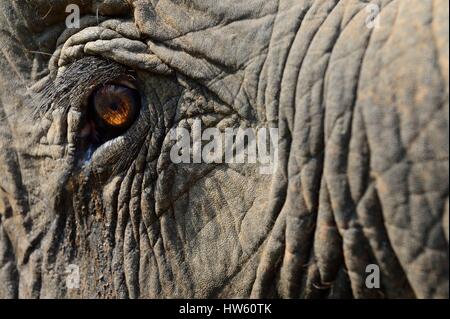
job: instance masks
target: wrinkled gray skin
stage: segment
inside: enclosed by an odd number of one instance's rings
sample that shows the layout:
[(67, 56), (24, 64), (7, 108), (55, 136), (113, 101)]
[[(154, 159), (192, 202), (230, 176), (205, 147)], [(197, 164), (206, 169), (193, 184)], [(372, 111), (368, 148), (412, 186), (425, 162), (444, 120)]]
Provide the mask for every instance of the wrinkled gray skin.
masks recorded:
[[(99, 297), (103, 298), (204, 297), (281, 297), (286, 298), (449, 297), (449, 93), (449, 4), (447, 0), (221, 0), (171, 0), (39, 1), (1, 0), (0, 17), (0, 297)], [(173, 142), (167, 137), (170, 127), (190, 127), (194, 118), (201, 118), (204, 127), (277, 127), (280, 131), (280, 162), (274, 175), (260, 175), (256, 164), (173, 164), (167, 154)], [(125, 134), (100, 148), (84, 162), (81, 132), (87, 97), (94, 87), (130, 70), (136, 71), (144, 103), (138, 120)], [(81, 28), (65, 30), (65, 6), (72, 1), (82, 8)], [(368, 289), (365, 284), (367, 264), (378, 264), (381, 275), (381, 289)], [(366, 28), (368, 2), (382, 7), (379, 28)], [(80, 289), (66, 288), (67, 269), (72, 263), (80, 268)]]

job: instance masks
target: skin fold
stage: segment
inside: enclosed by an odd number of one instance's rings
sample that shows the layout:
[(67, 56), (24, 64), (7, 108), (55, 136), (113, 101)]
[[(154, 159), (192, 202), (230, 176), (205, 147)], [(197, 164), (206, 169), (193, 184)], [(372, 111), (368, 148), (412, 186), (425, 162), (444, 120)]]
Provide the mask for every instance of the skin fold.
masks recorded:
[[(449, 4), (447, 0), (205, 0), (106, 0), (102, 1), (80, 0), (5, 0), (0, 2), (0, 298), (220, 298), (224, 297), (287, 298), (449, 298)], [(170, 128), (192, 128), (195, 119), (200, 119), (204, 128), (274, 127), (279, 129), (279, 163), (273, 175), (259, 174), (258, 164), (173, 164), (170, 159)], [(89, 153), (81, 137), (88, 95), (98, 86), (132, 73), (143, 101), (140, 114), (129, 130)], [(80, 29), (66, 29), (66, 5), (79, 4), (81, 15)], [(381, 288), (371, 289), (366, 286), (366, 266), (375, 263), (380, 268)], [(80, 276), (79, 289), (69, 289), (66, 282), (68, 265), (77, 265)], [(367, 27), (368, 3), (380, 7), (379, 27)]]

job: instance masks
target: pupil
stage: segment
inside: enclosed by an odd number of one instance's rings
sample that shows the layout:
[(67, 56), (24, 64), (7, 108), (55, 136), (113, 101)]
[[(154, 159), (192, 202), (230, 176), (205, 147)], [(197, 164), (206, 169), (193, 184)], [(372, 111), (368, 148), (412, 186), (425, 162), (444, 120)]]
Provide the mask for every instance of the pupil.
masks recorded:
[(117, 103), (112, 103), (110, 107), (110, 108), (112, 111), (116, 111), (120, 108), (119, 107)]

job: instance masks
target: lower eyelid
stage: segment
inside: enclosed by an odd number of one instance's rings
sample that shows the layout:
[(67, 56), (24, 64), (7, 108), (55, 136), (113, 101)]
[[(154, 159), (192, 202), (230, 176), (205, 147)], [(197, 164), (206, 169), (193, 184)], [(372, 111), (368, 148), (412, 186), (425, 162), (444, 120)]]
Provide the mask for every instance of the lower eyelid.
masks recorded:
[[(135, 156), (134, 151), (139, 150), (139, 146), (144, 140), (148, 133), (149, 125), (147, 118), (143, 113), (124, 134), (107, 141), (99, 146), (95, 149), (87, 149), (82, 158), (79, 159), (80, 167), (87, 172), (94, 172), (111, 176), (116, 174), (121, 171), (122, 165), (128, 165), (132, 161)], [(90, 154), (85, 153), (89, 150)]]

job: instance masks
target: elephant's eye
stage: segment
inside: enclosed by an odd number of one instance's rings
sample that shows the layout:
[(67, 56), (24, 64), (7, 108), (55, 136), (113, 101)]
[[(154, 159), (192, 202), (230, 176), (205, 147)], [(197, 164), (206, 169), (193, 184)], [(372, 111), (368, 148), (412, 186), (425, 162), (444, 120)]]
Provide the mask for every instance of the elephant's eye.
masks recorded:
[(90, 128), (92, 141), (95, 143), (102, 143), (110, 139), (118, 136), (127, 130), (135, 121), (140, 109), (140, 98), (139, 94), (135, 89), (119, 84), (105, 84), (96, 89), (92, 94), (89, 100), (88, 120)]

